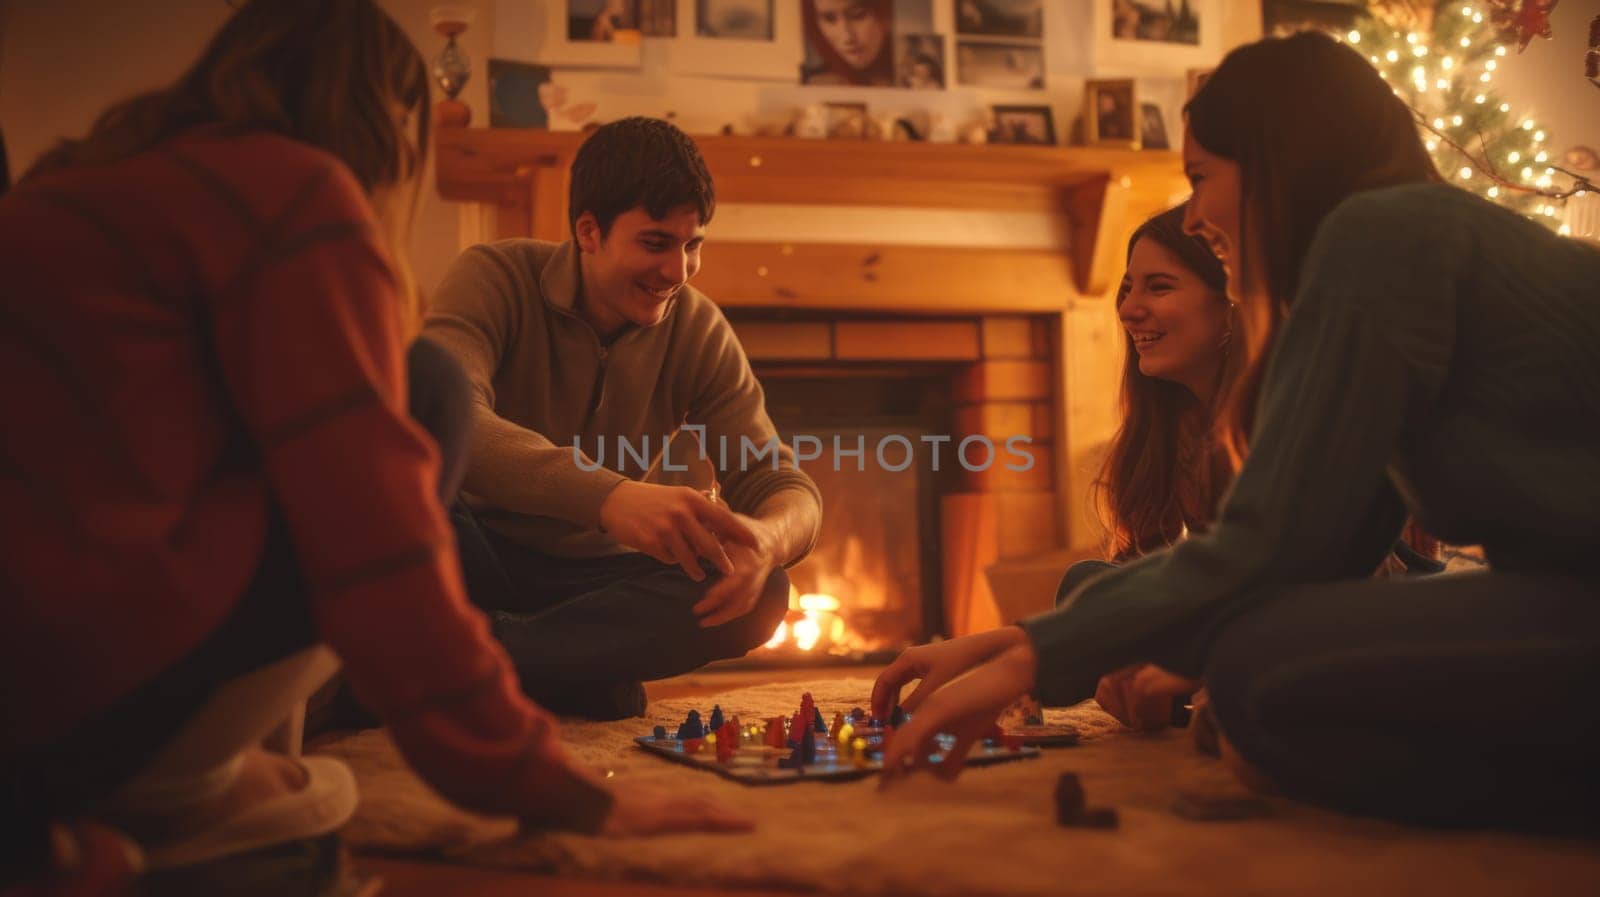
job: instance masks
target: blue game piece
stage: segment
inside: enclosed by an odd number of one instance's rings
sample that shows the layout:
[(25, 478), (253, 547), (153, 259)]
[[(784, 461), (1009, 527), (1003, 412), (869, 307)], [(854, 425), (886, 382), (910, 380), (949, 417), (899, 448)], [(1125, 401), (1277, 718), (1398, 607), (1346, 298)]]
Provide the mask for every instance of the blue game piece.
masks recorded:
[(715, 705), (711, 714), (709, 724), (709, 729), (714, 732), (720, 731), (724, 724), (724, 717), (720, 705)]
[(656, 740), (665, 740), (667, 736), (665, 726), (656, 725), (653, 730), (653, 738)]
[(798, 749), (800, 756), (801, 763), (805, 765), (812, 765), (816, 763), (816, 740), (812, 733), (804, 733), (801, 739)]
[(700, 739), (704, 737), (704, 728), (697, 710), (692, 710), (688, 712), (684, 723), (678, 728), (677, 739), (681, 741)]
[(898, 704), (893, 709), (889, 724), (891, 728), (898, 728), (902, 726), (906, 718), (905, 713)]
[(813, 732), (820, 733), (826, 734), (828, 729), (819, 710), (814, 710), (814, 715)]

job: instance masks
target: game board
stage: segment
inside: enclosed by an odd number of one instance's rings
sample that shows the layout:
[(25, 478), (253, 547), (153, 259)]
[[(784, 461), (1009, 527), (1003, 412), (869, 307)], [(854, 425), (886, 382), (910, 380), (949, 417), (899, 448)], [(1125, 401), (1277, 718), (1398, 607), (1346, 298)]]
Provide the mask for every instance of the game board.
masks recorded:
[[(846, 781), (873, 775), (882, 769), (883, 742), (906, 717), (897, 707), (887, 726), (855, 707), (848, 715), (836, 712), (832, 728), (825, 726), (808, 693), (802, 697), (801, 709), (789, 720), (777, 716), (758, 725), (741, 726), (736, 718), (725, 722), (720, 707), (714, 708), (709, 725), (701, 723), (698, 711), (691, 711), (674, 735), (659, 725), (653, 735), (634, 738), (641, 748), (663, 758), (707, 770), (747, 785), (780, 784), (802, 781)], [(998, 730), (992, 736), (973, 746), (965, 762), (977, 766), (1037, 757), (1040, 750)], [(954, 747), (954, 736), (940, 735), (941, 751)], [(932, 759), (937, 763), (942, 757), (936, 753)]]

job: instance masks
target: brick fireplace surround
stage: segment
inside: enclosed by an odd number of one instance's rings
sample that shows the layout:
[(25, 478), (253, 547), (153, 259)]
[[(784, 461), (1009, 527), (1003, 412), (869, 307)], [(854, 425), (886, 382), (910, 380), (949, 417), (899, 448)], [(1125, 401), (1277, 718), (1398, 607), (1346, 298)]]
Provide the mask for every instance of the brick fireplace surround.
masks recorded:
[[(1114, 430), (1121, 338), (1110, 304), (1128, 235), (1144, 218), (1181, 200), (1187, 193), (1176, 154), (1162, 151), (698, 137), (719, 193), (718, 219), (695, 285), (723, 307), (762, 378), (828, 370), (834, 376), (874, 375), (898, 365), (935, 365), (949, 373), (953, 436), (985, 434), (1000, 447), (1012, 435), (1029, 435), (1036, 464), (1020, 473), (996, 463), (983, 473), (965, 474), (938, 498), (944, 629), (950, 636), (986, 629), (1048, 607), (1060, 572), (1072, 558), (1092, 555), (1100, 538), (1088, 506), (1097, 450)], [(472, 203), (462, 215), (462, 244), (524, 235), (559, 241), (567, 237), (567, 171), (582, 134), (540, 131), (440, 128), (436, 136), (438, 189), (444, 198)], [(1002, 223), (977, 245), (922, 245), (898, 232), (908, 215), (985, 217)], [(827, 232), (785, 234), (783, 223), (830, 210), (844, 210), (859, 227), (849, 242), (829, 242)], [(1024, 225), (1011, 245), (1006, 221), (1055, 221), (1060, 239), (1046, 246)]]

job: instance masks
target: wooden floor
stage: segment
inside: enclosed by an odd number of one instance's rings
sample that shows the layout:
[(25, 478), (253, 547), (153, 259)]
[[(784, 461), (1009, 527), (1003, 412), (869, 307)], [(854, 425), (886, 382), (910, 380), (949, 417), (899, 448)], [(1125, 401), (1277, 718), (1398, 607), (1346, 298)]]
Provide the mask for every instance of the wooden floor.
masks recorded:
[[(739, 890), (712, 890), (629, 881), (615, 882), (557, 878), (549, 876), (389, 857), (357, 856), (354, 861), (357, 871), (382, 881), (377, 897), (579, 897), (793, 897), (794, 892)], [(646, 685), (650, 701), (717, 694), (737, 689), (780, 682), (807, 681), (830, 678), (873, 678), (879, 667), (855, 666), (782, 670), (737, 670), (698, 672)]]

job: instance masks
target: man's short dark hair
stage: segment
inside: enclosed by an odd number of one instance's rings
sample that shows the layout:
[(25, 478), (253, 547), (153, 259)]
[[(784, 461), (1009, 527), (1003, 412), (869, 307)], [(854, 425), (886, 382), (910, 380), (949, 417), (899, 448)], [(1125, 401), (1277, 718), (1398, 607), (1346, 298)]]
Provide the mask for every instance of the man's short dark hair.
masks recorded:
[(716, 206), (712, 179), (697, 147), (687, 135), (666, 120), (632, 116), (597, 128), (581, 146), (572, 165), (569, 198), (569, 225), (575, 240), (577, 219), (585, 212), (593, 213), (605, 237), (618, 215), (641, 205), (653, 219), (663, 219), (672, 210), (688, 204), (698, 211), (702, 226), (710, 222)]

